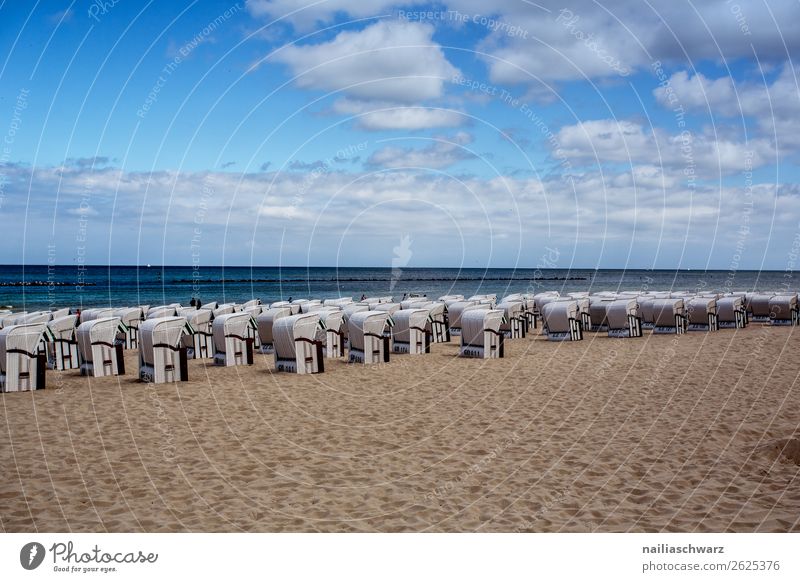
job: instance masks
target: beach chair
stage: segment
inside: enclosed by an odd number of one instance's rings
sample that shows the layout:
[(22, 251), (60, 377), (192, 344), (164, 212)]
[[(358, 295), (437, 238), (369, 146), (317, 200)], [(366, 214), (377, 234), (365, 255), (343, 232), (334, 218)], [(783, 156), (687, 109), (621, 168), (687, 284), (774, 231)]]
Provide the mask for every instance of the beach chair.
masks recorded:
[(299, 300), (293, 300), (291, 305), (298, 305), (300, 309), (300, 313), (309, 313), (313, 311), (317, 308), (322, 308), (323, 306), (321, 300), (309, 300), (301, 299)]
[(114, 317), (115, 310), (112, 308), (89, 308), (80, 312), (78, 323), (80, 324), (97, 319), (104, 318)]
[(273, 329), (275, 322), (282, 318), (292, 316), (292, 308), (288, 305), (280, 307), (271, 307), (260, 314), (256, 320), (261, 353), (268, 354), (274, 352), (274, 338)]
[(505, 311), (498, 309), (472, 309), (462, 314), (461, 321), (462, 334), (460, 338), (461, 342), (459, 353), (460, 357), (466, 357), (486, 359), (504, 358), (504, 335), (500, 328), (503, 324), (505, 319)]
[(252, 299), (241, 304), (241, 311), (247, 311), (256, 307), (261, 306), (261, 299)]
[(140, 329), (141, 344), (139, 350), (139, 379), (144, 382), (156, 384), (188, 381), (188, 372), (187, 349), (182, 340), (186, 332), (187, 320), (183, 317), (167, 317), (159, 319), (149, 318), (141, 324)]
[(770, 313), (770, 303), (774, 294), (767, 294), (760, 293), (756, 294), (748, 294), (746, 297), (746, 302), (747, 310), (750, 315), (750, 319), (755, 322), (768, 322), (771, 320)]
[(590, 330), (592, 327), (590, 305), (588, 297), (582, 296), (570, 299), (577, 303), (583, 330)]
[(716, 297), (696, 297), (684, 301), (687, 323), (687, 331), (718, 331), (717, 301)]
[(16, 317), (13, 321), (12, 325), (37, 324), (49, 322), (52, 318), (52, 312), (48, 311), (35, 311), (33, 312), (27, 312)]
[(317, 333), (321, 326), (319, 313), (310, 313), (308, 314), (296, 314), (276, 320), (273, 326), (275, 367), (277, 371), (284, 371), (300, 374), (324, 372), (323, 343), (317, 339)]
[(325, 299), (322, 304), (326, 307), (343, 307), (349, 304), (354, 303), (353, 297), (340, 297), (342, 298), (330, 299)]
[(173, 317), (177, 316), (179, 305), (178, 307), (171, 305), (164, 306), (159, 306), (150, 308), (147, 313), (146, 319), (162, 319), (168, 317)]
[(446, 305), (442, 302), (429, 302), (424, 305), (420, 305), (416, 308), (421, 308), (428, 309), (429, 313), (429, 325), (431, 333), (431, 339), (432, 343), (448, 343), (451, 339), (449, 329), (449, 315)]
[(122, 345), (116, 343), (117, 333), (122, 329), (120, 320), (116, 317), (105, 317), (81, 323), (77, 329), (77, 337), (80, 360), (80, 374), (98, 377), (113, 375), (124, 375), (125, 371)]
[(377, 303), (370, 304), (370, 310), (380, 311), (384, 311), (392, 315), (401, 310), (401, 303), (385, 302), (381, 302)]
[(620, 338), (629, 338), (642, 337), (642, 320), (640, 306), (637, 298), (629, 297), (602, 302), (606, 304), (604, 314), (609, 337)]
[(609, 330), (609, 326), (607, 318), (607, 311), (609, 307), (615, 300), (615, 298), (604, 296), (594, 295), (589, 298), (589, 307), (591, 319), (591, 331), (600, 332)]
[(447, 305), (449, 321), (449, 332), (451, 336), (460, 336), (461, 332), (461, 318), (463, 313), (470, 308), (480, 304), (474, 300), (466, 300), (453, 302)]
[(378, 304), (389, 303), (393, 302), (393, 296), (382, 296), (380, 297), (369, 297), (362, 300), (363, 303), (367, 303), (368, 305), (373, 306)]
[(248, 331), (248, 327), (258, 327), (250, 316), (244, 312), (224, 314), (214, 318), (212, 328), (214, 347), (214, 364), (221, 366), (253, 365), (253, 340)]
[(687, 328), (687, 321), (685, 310), (684, 300), (679, 298), (659, 298), (653, 300), (652, 304), (653, 320), (654, 325), (653, 330), (653, 334), (682, 334), (686, 332)]
[(489, 305), (493, 310), (497, 301), (497, 294), (477, 294), (467, 298), (467, 301), (474, 301), (480, 304), (484, 304)]
[(394, 323), (392, 330), (393, 343), (391, 348), (394, 353), (401, 353), (414, 355), (430, 353), (431, 339), (431, 330), (428, 326), (430, 310), (423, 308), (416, 309), (405, 309), (397, 312), (392, 316)]
[(223, 304), (216, 305), (218, 306), (212, 310), (213, 316), (215, 319), (220, 316), (225, 315), (231, 314), (235, 313), (235, 305), (232, 303), (227, 303)]
[(781, 326), (793, 326), (798, 324), (798, 298), (797, 294), (788, 294), (784, 293), (775, 295), (770, 299), (769, 304), (770, 321), (772, 325)]
[(62, 370), (78, 369), (80, 364), (76, 336), (77, 315), (68, 315), (50, 320), (47, 325), (50, 331), (48, 345), (48, 368), (64, 371)]
[(464, 296), (459, 294), (453, 294), (449, 295), (445, 295), (438, 298), (438, 301), (443, 302), (446, 304), (457, 302), (464, 301)]
[(747, 316), (745, 306), (745, 300), (743, 296), (726, 296), (717, 300), (717, 310), (718, 326), (721, 328), (731, 328), (735, 329), (747, 327)]
[(36, 390), (45, 388), (47, 356), (45, 352), (44, 343), (47, 330), (45, 323), (35, 323), (31, 324), (10, 325), (0, 330), (0, 392), (12, 392)]
[(187, 359), (196, 359), (209, 358), (213, 356), (213, 332), (212, 327), (213, 311), (204, 307), (198, 309), (189, 307), (191, 308), (183, 308), (179, 310), (178, 316), (185, 318), (189, 326), (192, 331), (183, 335), (182, 340), (183, 347), (186, 347)]
[(67, 316), (71, 314), (71, 308), (61, 308), (59, 309), (55, 309), (51, 311), (51, 320), (61, 318)]
[(143, 319), (143, 315), (142, 310), (138, 307), (132, 308), (122, 308), (114, 310), (113, 317), (119, 317), (121, 322), (126, 328), (126, 332), (119, 332), (117, 338), (117, 342), (122, 344), (127, 349), (133, 349), (138, 347), (138, 335), (139, 327)]
[(497, 305), (496, 309), (504, 311), (505, 316), (505, 320), (500, 329), (503, 333), (506, 339), (516, 339), (526, 337), (527, 329), (527, 319), (524, 314), (523, 301), (504, 301)]
[(327, 308), (319, 306), (320, 308), (310, 312), (319, 315), (321, 324), (317, 331), (316, 339), (320, 342), (323, 347), (323, 352), (326, 358), (332, 359), (344, 356), (345, 334), (344, 312), (340, 309), (332, 307)]
[(388, 362), (390, 358), (391, 342), (386, 332), (392, 327), (393, 322), (391, 317), (387, 312), (377, 311), (360, 311), (350, 314), (347, 320), (347, 325), (349, 341), (349, 361), (370, 364)]
[(552, 341), (563, 341), (565, 340), (576, 341), (583, 339), (583, 331), (581, 315), (578, 303), (574, 300), (556, 300), (545, 302), (541, 310), (541, 314), (543, 322), (543, 329), (548, 339)]
[(538, 319), (542, 319), (542, 311), (544, 306), (549, 302), (556, 301), (561, 297), (558, 291), (548, 291), (539, 293), (533, 295), (533, 302), (534, 318)]

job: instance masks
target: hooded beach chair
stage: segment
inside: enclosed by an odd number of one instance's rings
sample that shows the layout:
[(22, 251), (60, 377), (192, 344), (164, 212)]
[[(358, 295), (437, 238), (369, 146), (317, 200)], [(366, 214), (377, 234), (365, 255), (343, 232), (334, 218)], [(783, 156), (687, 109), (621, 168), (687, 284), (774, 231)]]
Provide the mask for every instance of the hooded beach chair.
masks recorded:
[(13, 325), (48, 323), (52, 318), (52, 312), (48, 311), (34, 311), (21, 314), (13, 320)]
[(550, 302), (558, 300), (560, 297), (559, 291), (548, 291), (539, 293), (533, 295), (533, 309), (535, 318), (542, 319), (542, 312), (544, 305)]
[(548, 339), (552, 341), (562, 341), (566, 340), (577, 341), (583, 339), (583, 327), (580, 310), (577, 301), (573, 300), (556, 300), (545, 303), (541, 310), (544, 331)]
[(449, 315), (445, 303), (436, 301), (438, 302), (429, 302), (426, 304), (419, 305), (415, 308), (423, 308), (429, 311), (429, 325), (431, 332), (431, 339), (432, 343), (443, 343), (450, 342), (449, 321)]
[(89, 308), (80, 312), (79, 321), (78, 319), (79, 324), (101, 318), (105, 318), (114, 317), (115, 308)]
[(604, 314), (609, 337), (622, 338), (627, 338), (642, 337), (642, 322), (640, 305), (637, 298), (631, 297), (607, 301)]
[(685, 309), (685, 313), (687, 320), (687, 331), (718, 331), (718, 326), (717, 301), (716, 297), (697, 297), (684, 300)]
[(327, 307), (333, 306), (334, 307), (343, 307), (349, 304), (354, 303), (353, 297), (342, 297), (334, 299), (325, 299), (322, 304)]
[(160, 306), (150, 308), (147, 313), (146, 319), (162, 319), (166, 317), (173, 317), (177, 316), (178, 311), (179, 307), (174, 306), (170, 305)]
[(484, 304), (489, 305), (493, 309), (496, 304), (497, 300), (497, 294), (477, 294), (467, 298), (467, 301), (475, 301), (480, 304)]
[(370, 310), (381, 311), (387, 312), (392, 315), (401, 310), (401, 303), (385, 302), (370, 304)]
[(498, 309), (473, 309), (463, 313), (461, 319), (461, 341), (459, 353), (460, 357), (466, 357), (486, 359), (504, 358), (504, 334), (500, 329), (505, 319), (505, 311)]
[(797, 294), (788, 294), (784, 293), (775, 295), (769, 300), (769, 311), (771, 324), (778, 326), (793, 326), (798, 324), (798, 298)]
[(685, 310), (684, 300), (679, 298), (660, 298), (652, 300), (653, 326), (653, 333), (658, 334), (682, 334), (686, 332), (687, 326), (687, 321)]
[(518, 300), (504, 301), (497, 305), (497, 309), (505, 312), (505, 320), (500, 328), (506, 339), (514, 339), (526, 337), (527, 329), (527, 319), (524, 313), (523, 302)]
[(599, 332), (606, 331), (609, 329), (607, 318), (607, 311), (612, 302), (615, 301), (615, 298), (604, 296), (594, 295), (589, 298), (589, 307), (591, 319), (591, 331)]
[(187, 358), (192, 359), (198, 359), (209, 358), (213, 356), (213, 333), (212, 329), (213, 311), (203, 307), (198, 309), (194, 308), (183, 308), (179, 310), (179, 316), (185, 318), (192, 333), (186, 333), (182, 338), (182, 342), (187, 351)]
[(331, 359), (344, 356), (345, 334), (344, 312), (340, 309), (332, 307), (326, 308), (321, 306), (319, 309), (309, 312), (319, 315), (322, 324), (317, 331), (317, 339), (321, 343), (325, 357)]
[(214, 347), (214, 364), (222, 366), (253, 365), (253, 340), (248, 329), (256, 326), (251, 317), (245, 312), (224, 314), (214, 318), (212, 328)]
[(133, 349), (138, 347), (138, 335), (139, 327), (143, 319), (142, 309), (138, 307), (132, 308), (122, 308), (114, 310), (113, 317), (119, 317), (121, 322), (126, 328), (126, 332), (119, 332), (117, 338), (117, 342), (122, 344), (126, 349)]
[(387, 312), (379, 311), (359, 311), (348, 316), (347, 323), (349, 342), (349, 361), (367, 364), (371, 364), (389, 361), (391, 346), (390, 338), (387, 334), (393, 323), (391, 316)]
[(292, 316), (292, 308), (288, 305), (280, 307), (271, 307), (263, 312), (256, 318), (258, 334), (261, 352), (266, 354), (274, 352), (274, 340), (273, 329), (275, 322), (281, 318)]
[(235, 313), (235, 305), (232, 303), (227, 303), (223, 304), (220, 304), (212, 310), (214, 318), (216, 318), (222, 315), (226, 315)]
[(116, 343), (117, 333), (123, 329), (118, 317), (105, 317), (81, 323), (77, 329), (77, 338), (80, 357), (80, 374), (98, 377), (114, 375), (124, 375), (125, 371), (122, 345)]
[(241, 311), (247, 311), (247, 310), (261, 305), (261, 300), (259, 299), (252, 299), (250, 300), (245, 302), (241, 304)]
[(748, 294), (746, 297), (746, 302), (747, 310), (750, 315), (750, 319), (755, 322), (770, 322), (770, 303), (774, 294), (756, 293), (758, 294)]
[(44, 323), (10, 325), (0, 330), (0, 392), (13, 392), (45, 389), (45, 373), (47, 361), (44, 344), (47, 329)]
[(438, 300), (447, 304), (455, 302), (464, 301), (464, 296), (460, 294), (452, 294), (450, 295), (445, 295), (438, 298)]
[(393, 341), (392, 352), (415, 355), (430, 353), (431, 339), (431, 330), (428, 326), (429, 322), (430, 310), (423, 308), (416, 309), (405, 309), (397, 312), (392, 316), (394, 323), (392, 330)]
[(80, 365), (76, 335), (77, 315), (68, 315), (51, 320), (47, 325), (50, 331), (48, 345), (48, 365), (51, 369), (62, 370), (78, 369)]
[(301, 305), (287, 301), (277, 301), (270, 304), (270, 308), (289, 308), (292, 315), (299, 314), (301, 310)]
[(321, 326), (319, 313), (309, 313), (307, 314), (296, 314), (276, 320), (273, 327), (275, 367), (277, 371), (283, 371), (301, 374), (311, 374), (324, 372), (323, 343), (317, 339), (317, 333)]
[(166, 317), (159, 319), (150, 318), (143, 322), (140, 327), (139, 370), (139, 377), (141, 381), (155, 384), (188, 381), (187, 349), (181, 338), (186, 334), (187, 320), (183, 317)]
[(53, 309), (51, 312), (51, 320), (59, 318), (64, 317), (71, 314), (71, 308), (61, 308), (59, 309)]
[(732, 328), (736, 329), (746, 327), (747, 323), (747, 318), (744, 300), (744, 296), (726, 296), (717, 300), (717, 310), (718, 326), (721, 328)]
[(453, 302), (447, 305), (447, 308), (449, 320), (449, 332), (452, 337), (452, 335), (459, 336), (461, 333), (461, 318), (463, 313), (470, 308), (480, 304), (474, 300), (466, 300)]

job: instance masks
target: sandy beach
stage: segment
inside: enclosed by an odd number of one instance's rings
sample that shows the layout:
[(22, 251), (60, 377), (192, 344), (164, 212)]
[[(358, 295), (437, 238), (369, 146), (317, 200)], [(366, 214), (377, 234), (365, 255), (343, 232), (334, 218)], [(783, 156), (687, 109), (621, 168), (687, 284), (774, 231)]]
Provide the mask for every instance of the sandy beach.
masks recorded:
[(137, 351), (126, 351), (127, 376), (95, 379), (81, 378), (77, 371), (47, 373), (46, 391), (0, 394), (4, 435), (1, 449), (0, 524), (4, 532), (340, 531), (551, 532), (699, 531), (777, 532), (800, 530), (800, 459), (797, 406), (800, 365), (795, 347), (800, 329), (752, 324), (746, 329), (705, 333), (620, 340), (589, 332), (581, 342), (550, 343), (538, 334), (506, 343), (505, 360), (457, 359), (457, 343), (434, 345), (430, 356), (394, 356), (389, 364), (366, 366), (327, 360), (325, 374), (304, 376), (273, 372), (273, 357), (258, 355), (252, 367), (222, 368), (205, 361), (191, 361), (187, 384), (151, 386), (137, 381)]

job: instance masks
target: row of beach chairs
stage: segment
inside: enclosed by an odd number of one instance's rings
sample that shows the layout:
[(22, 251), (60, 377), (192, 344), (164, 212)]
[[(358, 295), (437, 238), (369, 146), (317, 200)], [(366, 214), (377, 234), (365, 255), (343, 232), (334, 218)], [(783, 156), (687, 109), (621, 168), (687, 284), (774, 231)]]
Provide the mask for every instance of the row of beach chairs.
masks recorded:
[(523, 338), (541, 323), (544, 335), (552, 341), (581, 340), (585, 331), (606, 332), (610, 338), (640, 338), (645, 328), (659, 334), (746, 327), (749, 321), (769, 322), (773, 325), (798, 325), (798, 295), (786, 293), (739, 293), (631, 292), (569, 293), (550, 292), (535, 294), (511, 294), (498, 301), (496, 295), (446, 295), (433, 302), (420, 295), (396, 303), (388, 296), (355, 301), (351, 298), (281, 301), (263, 306), (258, 299), (241, 304), (207, 304), (200, 308), (170, 305), (91, 309), (72, 314), (69, 309), (23, 313), (0, 312), (0, 391), (43, 389), (47, 369), (79, 370), (82, 375), (98, 377), (125, 374), (124, 349), (139, 349), (139, 377), (144, 382), (161, 383), (187, 380), (189, 359), (213, 359), (215, 366), (253, 365), (255, 351), (273, 355), (276, 370), (303, 374), (323, 372), (325, 359), (346, 357), (351, 362), (370, 364), (388, 362), (392, 353), (418, 355), (431, 352), (431, 345), (459, 337), (461, 357), (502, 358), (505, 340)]

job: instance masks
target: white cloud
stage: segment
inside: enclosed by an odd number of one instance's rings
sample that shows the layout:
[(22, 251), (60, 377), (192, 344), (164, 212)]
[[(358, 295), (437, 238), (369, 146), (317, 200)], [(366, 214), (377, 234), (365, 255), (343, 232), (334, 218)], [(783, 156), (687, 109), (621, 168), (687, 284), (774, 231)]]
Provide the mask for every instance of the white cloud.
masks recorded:
[(296, 77), (295, 83), (301, 88), (340, 92), (357, 99), (380, 100), (409, 104), (442, 97), (444, 82), (459, 72), (446, 59), (440, 46), (432, 40), (434, 29), (430, 25), (400, 21), (380, 21), (356, 32), (346, 31), (339, 33), (332, 41), (311, 45), (290, 45), (276, 52), (271, 59), (289, 66)]
[(451, 138), (440, 137), (432, 139), (432, 143), (423, 148), (402, 148), (394, 146), (388, 146), (378, 150), (369, 157), (367, 164), (386, 168), (417, 168), (440, 169), (451, 166), (461, 161), (475, 157), (475, 155), (464, 147), (472, 142), (472, 136), (465, 132), (460, 132)]
[(669, 78), (669, 84), (655, 89), (653, 94), (663, 106), (672, 109), (680, 106), (687, 110), (711, 114), (715, 117), (750, 117), (754, 119), (762, 135), (766, 138), (777, 137), (780, 147), (794, 149), (800, 148), (800, 71), (787, 63), (782, 68), (776, 79), (770, 84), (750, 82), (735, 83), (732, 77), (711, 79), (700, 73), (691, 74), (686, 71), (678, 71)]
[(410, 106), (381, 102), (346, 99), (339, 99), (333, 105), (334, 113), (356, 116), (356, 123), (359, 128), (372, 131), (389, 130), (403, 130), (412, 131), (433, 128), (448, 128), (462, 126), (468, 120), (460, 111), (448, 109), (419, 106)]
[(659, 129), (647, 130), (642, 125), (626, 120), (603, 119), (586, 121), (560, 128), (556, 136), (557, 154), (580, 161), (601, 164), (609, 162), (635, 165), (648, 164), (681, 170), (702, 180), (744, 171), (745, 167), (756, 168), (775, 161), (775, 151), (767, 139), (752, 139), (745, 143), (716, 138), (712, 135), (687, 131), (671, 135)]

